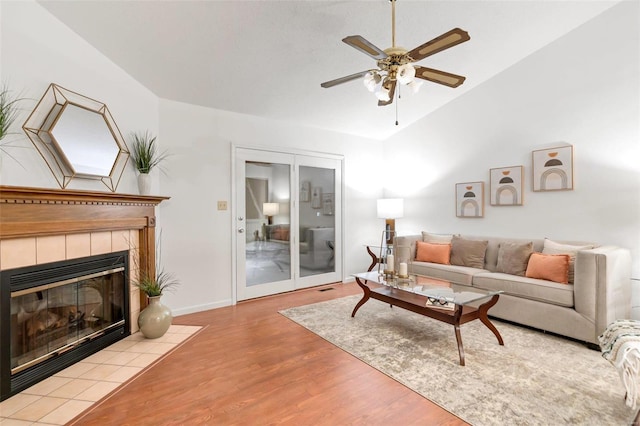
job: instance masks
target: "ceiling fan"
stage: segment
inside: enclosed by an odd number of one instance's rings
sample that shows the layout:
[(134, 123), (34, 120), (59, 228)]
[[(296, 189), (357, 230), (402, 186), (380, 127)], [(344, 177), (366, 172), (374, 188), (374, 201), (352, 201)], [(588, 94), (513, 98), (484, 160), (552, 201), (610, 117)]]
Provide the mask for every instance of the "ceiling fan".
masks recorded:
[(464, 83), (465, 77), (434, 69), (411, 64), (434, 54), (470, 40), (468, 33), (460, 28), (455, 28), (409, 51), (401, 47), (395, 45), (395, 6), (396, 0), (390, 0), (392, 7), (392, 47), (382, 50), (361, 36), (357, 35), (345, 37), (342, 41), (376, 60), (378, 68), (367, 70), (322, 83), (321, 87), (328, 88), (363, 77), (365, 86), (377, 95), (379, 107), (392, 104), (396, 89), (397, 83), (410, 86), (416, 93), (422, 82), (414, 79), (417, 78), (425, 80), (455, 88)]

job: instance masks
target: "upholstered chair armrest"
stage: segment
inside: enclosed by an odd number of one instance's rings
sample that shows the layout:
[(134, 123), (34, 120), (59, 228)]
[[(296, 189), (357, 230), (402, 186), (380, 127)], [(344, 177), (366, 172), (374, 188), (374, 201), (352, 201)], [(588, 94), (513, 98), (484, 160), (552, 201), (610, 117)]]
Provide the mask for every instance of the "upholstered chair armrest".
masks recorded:
[(411, 247), (411, 259), (415, 259), (416, 253), (416, 241), (422, 241), (422, 235), (409, 235), (407, 236), (396, 236), (393, 243), (395, 247), (400, 247), (407, 246)]
[(631, 256), (629, 250), (612, 246), (601, 246), (593, 249), (579, 251), (576, 256), (574, 286), (575, 309), (579, 313), (594, 322), (596, 327), (596, 339), (615, 319), (629, 319), (631, 312)]

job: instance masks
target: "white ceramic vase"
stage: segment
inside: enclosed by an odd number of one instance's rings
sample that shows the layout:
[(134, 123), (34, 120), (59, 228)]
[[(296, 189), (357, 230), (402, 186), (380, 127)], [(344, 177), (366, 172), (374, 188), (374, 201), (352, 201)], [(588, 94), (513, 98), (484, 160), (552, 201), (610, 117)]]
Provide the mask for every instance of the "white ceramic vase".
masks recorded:
[(138, 176), (138, 186), (140, 195), (149, 195), (151, 192), (151, 178), (149, 174), (147, 173), (140, 173)]
[(141, 332), (146, 338), (152, 339), (161, 337), (167, 332), (172, 322), (173, 317), (170, 309), (165, 305), (160, 302), (161, 296), (156, 296), (154, 297), (148, 297), (149, 305), (141, 311), (138, 317), (138, 325)]

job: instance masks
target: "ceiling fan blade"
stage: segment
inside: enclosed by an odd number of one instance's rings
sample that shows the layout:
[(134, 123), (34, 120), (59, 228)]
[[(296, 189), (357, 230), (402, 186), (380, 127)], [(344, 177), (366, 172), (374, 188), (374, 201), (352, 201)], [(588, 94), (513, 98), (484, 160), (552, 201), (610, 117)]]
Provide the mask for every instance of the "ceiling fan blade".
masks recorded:
[(359, 35), (354, 35), (346, 37), (342, 40), (345, 43), (366, 54), (377, 60), (385, 59), (388, 55), (382, 50), (361, 36)]
[(378, 101), (378, 106), (384, 106), (388, 105), (392, 103), (394, 98), (396, 86), (396, 80), (393, 80), (389, 82), (389, 100), (387, 101)]
[(321, 87), (326, 88), (332, 87), (349, 81), (357, 79), (362, 77), (369, 72), (371, 71), (369, 70), (365, 70), (367, 71), (363, 71), (350, 75), (346, 76), (336, 79), (322, 83), (321, 82)]
[(455, 28), (423, 44), (408, 52), (407, 55), (411, 57), (414, 61), (418, 61), (424, 58), (449, 48), (469, 40), (471, 39), (467, 32), (459, 28)]
[(465, 81), (466, 77), (442, 71), (424, 67), (419, 66), (415, 66), (416, 72), (415, 78), (416, 77), (433, 82), (445, 85), (454, 88), (459, 86)]

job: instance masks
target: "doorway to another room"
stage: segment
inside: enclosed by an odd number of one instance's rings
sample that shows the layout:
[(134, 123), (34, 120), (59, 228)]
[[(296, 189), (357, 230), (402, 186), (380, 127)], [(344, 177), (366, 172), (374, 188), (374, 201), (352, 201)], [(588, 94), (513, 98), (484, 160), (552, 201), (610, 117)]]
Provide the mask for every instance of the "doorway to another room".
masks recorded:
[(339, 281), (342, 276), (342, 158), (338, 156), (301, 153), (286, 153), (246, 148), (235, 148), (234, 195), (233, 211), (235, 224), (235, 278), (236, 300), (243, 300)]

